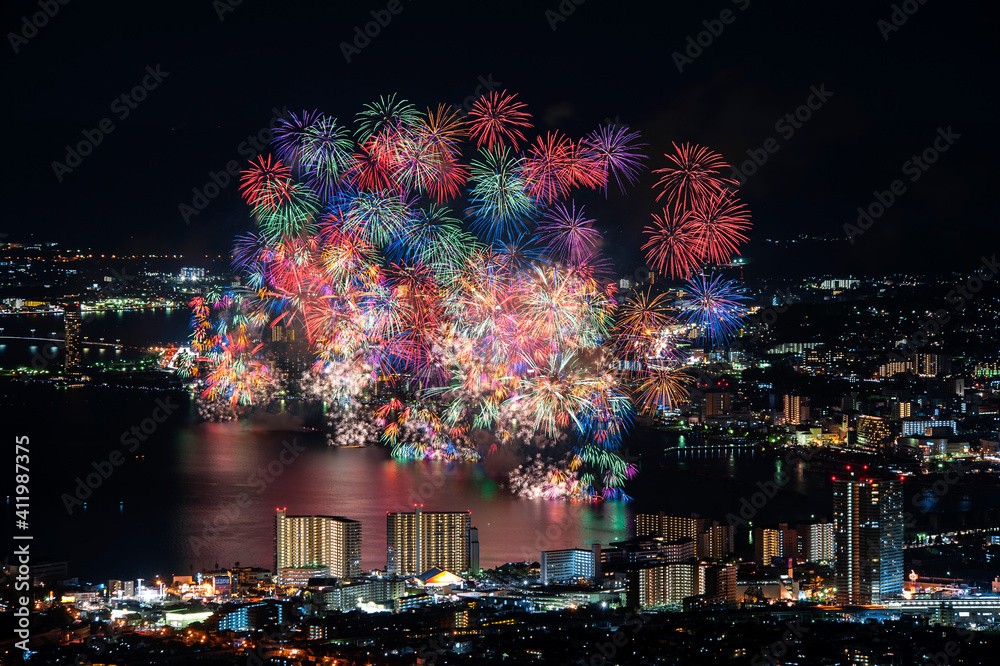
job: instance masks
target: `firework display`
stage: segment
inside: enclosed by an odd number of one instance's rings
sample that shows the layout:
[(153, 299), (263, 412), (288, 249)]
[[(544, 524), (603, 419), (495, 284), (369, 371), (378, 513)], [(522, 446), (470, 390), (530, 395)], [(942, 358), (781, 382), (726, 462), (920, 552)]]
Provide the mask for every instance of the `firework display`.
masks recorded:
[[(192, 300), (192, 359), (180, 365), (186, 373), (202, 372), (204, 414), (225, 418), (267, 401), (290, 379), (325, 407), (334, 445), (363, 445), (379, 439), (401, 457), (471, 460), (508, 446), (529, 461), (511, 472), (511, 489), (526, 496), (627, 500), (621, 488), (638, 470), (618, 453), (635, 415), (673, 408), (686, 396), (685, 355), (678, 343), (687, 329), (717, 345), (734, 332), (740, 312), (732, 285), (716, 281), (692, 283), (685, 300), (673, 304), (663, 295), (636, 293), (620, 304), (597, 224), (571, 196), (584, 189), (608, 195), (611, 182), (621, 189), (636, 183), (644, 167), (638, 132), (605, 125), (577, 141), (555, 130), (530, 136), (532, 119), (516, 95), (503, 92), (480, 97), (465, 118), (445, 104), (422, 112), (393, 94), (367, 106), (357, 116), (353, 133), (341, 121), (316, 111), (293, 114), (275, 129), (272, 155), (258, 156), (242, 174), (240, 189), (259, 228), (237, 239), (232, 262), (242, 284)], [(703, 262), (725, 260), (742, 240), (750, 218), (717, 174), (724, 164), (711, 150), (684, 147), (660, 181), (672, 210), (657, 218), (662, 228), (649, 252), (655, 266), (676, 276), (692, 275)], [(313, 364), (303, 377), (281, 377), (260, 350), (275, 329), (301, 331)]]
[(735, 254), (739, 245), (748, 240), (744, 233), (750, 226), (750, 216), (745, 206), (735, 196), (737, 181), (723, 177), (720, 172), (730, 167), (720, 155), (706, 148), (687, 144), (673, 144), (674, 153), (665, 155), (672, 165), (653, 171), (661, 177), (654, 187), (662, 188), (656, 200), (667, 199), (661, 214), (653, 214), (654, 224), (645, 228), (649, 238), (643, 247), (652, 266), (658, 270), (669, 273), (672, 278), (687, 278), (704, 263), (725, 264)]

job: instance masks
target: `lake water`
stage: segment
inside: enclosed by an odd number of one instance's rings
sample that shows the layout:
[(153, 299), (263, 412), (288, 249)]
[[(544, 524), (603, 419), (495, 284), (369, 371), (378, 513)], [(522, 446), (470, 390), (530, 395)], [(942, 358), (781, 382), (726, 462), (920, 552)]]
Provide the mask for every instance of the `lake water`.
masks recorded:
[[(663, 454), (661, 449), (677, 445), (677, 437), (654, 431), (636, 432), (628, 443), (630, 455), (638, 455), (642, 472), (626, 489), (636, 501), (589, 504), (519, 498), (505, 488), (506, 471), (518, 461), (503, 453), (476, 464), (394, 460), (382, 446), (346, 450), (327, 446), (321, 434), (302, 430), (302, 420), (286, 413), (241, 422), (199, 423), (189, 396), (176, 391), (126, 390), (99, 387), (57, 388), (41, 383), (4, 382), (0, 384), (0, 417), (6, 437), (29, 435), (31, 442), (31, 527), (35, 560), (70, 560), (71, 574), (92, 580), (186, 573), (218, 564), (272, 566), (274, 508), (285, 506), (290, 514), (334, 514), (362, 521), (364, 569), (385, 567), (385, 512), (409, 510), (418, 502), (427, 510), (469, 510), (480, 535), (482, 566), (538, 558), (540, 549), (587, 546), (627, 537), (633, 512), (663, 510), (679, 515), (694, 513), (721, 520), (740, 509), (740, 500), (759, 490), (755, 484), (785, 470), (791, 479), (754, 519), (757, 524), (830, 515), (830, 478), (761, 454)], [(84, 335), (121, 338), (128, 345), (183, 338), (189, 313), (173, 312), (104, 314), (85, 324)], [(12, 322), (5, 316), (4, 327), (57, 331), (54, 317)], [(161, 415), (170, 413), (148, 436), (154, 414)], [(97, 489), (76, 489), (90, 475)], [(7, 521), (13, 521), (13, 501), (7, 497)], [(86, 508), (76, 499), (85, 494)], [(130, 433), (134, 426), (142, 441)]]

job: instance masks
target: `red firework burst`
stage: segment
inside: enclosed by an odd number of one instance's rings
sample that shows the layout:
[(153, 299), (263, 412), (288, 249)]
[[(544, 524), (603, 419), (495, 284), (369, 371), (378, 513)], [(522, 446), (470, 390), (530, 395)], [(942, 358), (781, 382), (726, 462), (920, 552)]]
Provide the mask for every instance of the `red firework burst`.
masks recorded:
[(647, 259), (656, 270), (668, 272), (672, 278), (686, 278), (701, 262), (705, 254), (705, 244), (698, 225), (689, 211), (675, 211), (665, 207), (662, 215), (653, 214), (654, 224), (645, 226), (644, 232), (650, 236), (642, 248), (646, 253)]
[(390, 140), (376, 136), (371, 138), (364, 144), (360, 146), (360, 151), (352, 156), (352, 164), (348, 172), (349, 179), (361, 189), (376, 192), (384, 191), (396, 187), (394, 174), (397, 169), (394, 152), (390, 144)]
[(249, 169), (241, 172), (240, 189), (246, 200), (256, 209), (275, 210), (280, 203), (288, 198), (292, 181), (290, 168), (285, 166), (280, 159), (272, 160), (272, 156), (258, 156), (256, 163), (251, 159)]
[(660, 180), (653, 187), (663, 187), (656, 199), (658, 202), (663, 196), (667, 196), (667, 204), (676, 208), (691, 209), (707, 197), (725, 190), (729, 186), (737, 186), (737, 181), (721, 176), (721, 170), (730, 168), (729, 164), (717, 153), (701, 146), (686, 143), (679, 146), (673, 143), (675, 154), (664, 154), (674, 165), (654, 170), (653, 174), (661, 174)]
[(549, 203), (565, 195), (573, 185), (578, 169), (574, 165), (575, 153), (573, 143), (569, 138), (555, 130), (537, 138), (532, 146), (529, 154), (522, 163), (523, 173), (529, 192), (536, 199)]
[(469, 112), (471, 123), (470, 132), (480, 149), (485, 143), (489, 150), (496, 144), (502, 144), (505, 140), (514, 145), (525, 140), (520, 128), (531, 128), (530, 115), (524, 111), (526, 104), (515, 101), (516, 94), (498, 93), (494, 91), (476, 100)]
[(727, 263), (739, 244), (749, 239), (742, 232), (750, 229), (750, 214), (746, 206), (726, 189), (709, 196), (695, 207), (692, 215), (703, 250), (705, 258), (710, 262), (718, 264)]

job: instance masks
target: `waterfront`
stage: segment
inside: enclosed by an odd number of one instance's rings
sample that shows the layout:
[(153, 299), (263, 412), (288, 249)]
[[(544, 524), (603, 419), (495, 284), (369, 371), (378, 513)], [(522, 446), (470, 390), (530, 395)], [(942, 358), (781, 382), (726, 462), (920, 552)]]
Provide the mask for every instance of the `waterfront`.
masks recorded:
[[(505, 487), (507, 470), (518, 461), (503, 453), (476, 464), (393, 460), (384, 446), (354, 449), (332, 447), (298, 415), (300, 403), (290, 400), (284, 411), (240, 422), (204, 423), (198, 420), (190, 396), (180, 391), (126, 390), (90, 385), (76, 389), (7, 380), (0, 383), (0, 419), (17, 427), (12, 436), (29, 435), (36, 454), (32, 476), (34, 546), (39, 559), (70, 561), (70, 571), (84, 579), (161, 575), (235, 564), (272, 567), (272, 517), (276, 506), (287, 507), (290, 513), (343, 515), (363, 522), (363, 567), (369, 569), (385, 566), (385, 512), (407, 510), (419, 502), (429, 510), (469, 510), (480, 534), (482, 566), (488, 567), (516, 560), (537, 559), (540, 550), (609, 542), (626, 536), (634, 512), (663, 510), (676, 516), (694, 513), (724, 522), (778, 475), (788, 480), (747, 521), (759, 526), (831, 517), (830, 464), (809, 465), (755, 449), (736, 451), (662, 451), (695, 443), (690, 436), (638, 429), (626, 439), (624, 456), (638, 462), (642, 472), (626, 486), (635, 502), (606, 502), (593, 505), (516, 497)], [(174, 312), (104, 314), (85, 324), (86, 336), (114, 335), (129, 343), (184, 337), (188, 313)], [(934, 511), (974, 511), (985, 502), (965, 499), (964, 490), (944, 496)], [(166, 404), (168, 417), (140, 441), (129, 434)], [(91, 490), (79, 482), (105, 468), (115, 450), (125, 459)], [(13, 505), (7, 498), (7, 518), (12, 519)]]
[[(322, 435), (302, 429), (298, 420), (285, 414), (256, 418), (252, 422), (198, 423), (189, 397), (178, 391), (128, 391), (90, 386), (77, 389), (7, 382), (0, 397), (4, 419), (17, 413), (18, 433), (29, 435), (38, 460), (32, 476), (37, 553), (51, 560), (70, 560), (74, 575), (95, 578), (178, 573), (237, 562), (270, 567), (272, 558), (272, 517), (276, 506), (288, 507), (289, 512), (343, 515), (363, 522), (363, 566), (368, 569), (385, 566), (385, 512), (411, 509), (415, 502), (430, 510), (470, 510), (480, 534), (483, 567), (537, 557), (540, 549), (602, 544), (627, 535), (630, 515), (637, 509), (662, 509), (682, 514), (697, 512), (720, 519), (739, 508), (740, 498), (756, 491), (755, 481), (769, 478), (786, 463), (761, 455), (642, 456), (643, 471), (628, 488), (636, 498), (635, 503), (607, 502), (594, 505), (514, 497), (505, 487), (505, 473), (514, 460), (499, 454), (480, 463), (393, 460), (382, 446), (354, 449), (327, 447)], [(794, 504), (803, 515), (828, 508), (826, 489), (816, 488), (807, 504), (803, 496), (817, 479), (794, 469), (777, 502), (761, 511), (760, 519)], [(144, 441), (131, 441), (128, 431), (153, 415), (158, 405), (178, 406)], [(125, 458), (90, 494), (75, 489), (118, 449)], [(643, 441), (646, 450), (664, 445), (656, 441)]]
[[(141, 354), (138, 350), (161, 342), (182, 341), (187, 337), (190, 312), (185, 308), (164, 308), (155, 310), (105, 311), (84, 313), (83, 334), (86, 338), (82, 351), (84, 364), (90, 364), (135, 357)], [(39, 368), (42, 359), (53, 359), (62, 362), (62, 342), (48, 343), (37, 338), (62, 340), (66, 331), (62, 315), (48, 314), (7, 314), (0, 316), (0, 368), (11, 368), (21, 366)], [(124, 349), (114, 349), (115, 342), (120, 342)], [(18, 338), (36, 338), (30, 341)]]

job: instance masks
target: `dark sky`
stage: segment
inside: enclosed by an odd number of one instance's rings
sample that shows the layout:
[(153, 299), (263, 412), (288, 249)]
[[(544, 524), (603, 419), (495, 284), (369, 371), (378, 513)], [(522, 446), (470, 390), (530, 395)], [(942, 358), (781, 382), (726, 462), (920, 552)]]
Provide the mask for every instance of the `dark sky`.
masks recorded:
[[(894, 7), (888, 2), (764, 2), (760, 0), (634, 3), (597, 0), (462, 2), (399, 1), (402, 9), (348, 64), (340, 46), (388, 2), (271, 2), (244, 0), (219, 17), (227, 2), (50, 2), (59, 9), (32, 37), (22, 18), (40, 11), (38, 2), (5, 2), (3, 61), (5, 155), (2, 180), (5, 203), (0, 229), (14, 239), (55, 240), (111, 250), (225, 252), (233, 235), (252, 225), (232, 183), (188, 226), (177, 209), (230, 160), (246, 161), (239, 144), (268, 124), (273, 108), (318, 109), (347, 120), (376, 96), (396, 92), (420, 106), (463, 102), (484, 78), (521, 95), (541, 129), (560, 128), (577, 137), (609, 117), (642, 131), (655, 169), (674, 140), (705, 144), (737, 164), (773, 136), (778, 148), (740, 190), (755, 219), (748, 256), (759, 256), (758, 271), (780, 270), (785, 260), (762, 250), (764, 238), (793, 238), (802, 233), (843, 239), (861, 207), (898, 178), (907, 188), (865, 234), (847, 242), (814, 247), (793, 259), (831, 271), (968, 269), (997, 249), (998, 210), (992, 192), (998, 149), (995, 26), (984, 3), (909, 0), (905, 24), (887, 33)], [(656, 207), (650, 175), (626, 196), (580, 197), (607, 231), (608, 249), (622, 268), (639, 262), (640, 230)], [(107, 117), (115, 127), (80, 165), (57, 181), (52, 162), (65, 162), (66, 145), (77, 143)], [(169, 73), (125, 119), (113, 100), (142, 82), (147, 66)], [(903, 163), (934, 145), (939, 127), (960, 135), (915, 182)], [(680, 73), (673, 58), (725, 11), (731, 22)], [(812, 85), (833, 93), (790, 137), (775, 124), (808, 100)]]

